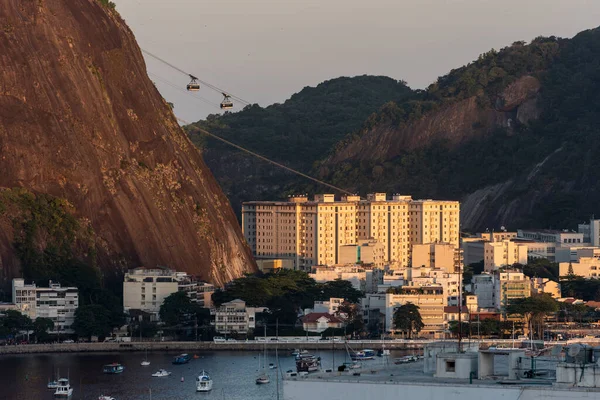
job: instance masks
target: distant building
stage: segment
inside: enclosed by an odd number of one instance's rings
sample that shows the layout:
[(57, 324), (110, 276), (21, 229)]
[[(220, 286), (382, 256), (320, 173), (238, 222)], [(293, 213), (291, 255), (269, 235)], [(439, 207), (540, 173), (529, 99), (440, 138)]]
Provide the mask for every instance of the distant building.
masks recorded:
[(579, 276), (589, 279), (598, 279), (600, 276), (600, 258), (592, 257), (581, 257), (578, 262), (563, 262), (559, 263), (559, 275), (561, 279), (569, 274), (570, 269), (572, 269), (573, 274)]
[[(374, 240), (384, 248), (384, 263), (400, 267), (409, 265), (411, 256), (411, 244), (443, 242), (458, 245), (460, 204), (454, 201), (414, 200), (409, 196), (393, 195), (389, 201), (385, 193), (373, 193), (362, 199), (358, 196), (344, 196), (337, 202), (333, 194), (318, 194), (310, 202), (306, 196), (293, 196), (286, 202), (271, 202), (261, 201), (244, 203), (242, 207), (242, 226), (245, 237), (257, 259), (290, 259), (297, 269), (307, 270), (314, 265), (330, 265), (341, 264), (347, 257), (354, 259), (359, 248), (347, 247), (359, 245), (363, 240)], [(369, 243), (367, 250), (361, 246), (361, 261), (367, 261), (367, 255), (363, 256), (362, 251), (372, 250)], [(376, 244), (373, 263), (380, 263)]]
[(455, 266), (454, 259), (456, 247), (454, 244), (444, 243), (429, 243), (427, 244), (416, 244), (412, 246), (412, 262), (411, 266), (414, 268), (424, 267), (429, 268), (434, 268), (444, 270), (449, 273), (453, 273)]
[(384, 245), (376, 240), (372, 239), (359, 239), (356, 244), (352, 244), (340, 246), (338, 262), (340, 264), (349, 264), (360, 263), (371, 264), (378, 268), (382, 268), (387, 264), (386, 249)]
[(339, 307), (344, 303), (344, 298), (331, 298), (327, 301), (315, 301), (312, 310), (308, 310), (310, 311), (305, 314), (314, 313), (328, 313), (333, 315), (337, 315)]
[(540, 294), (544, 293), (549, 294), (553, 297), (557, 299), (562, 297), (561, 290), (561, 285), (557, 282), (544, 278), (531, 278), (532, 286), (532, 294)]
[(329, 328), (339, 329), (344, 327), (344, 322), (341, 318), (331, 314), (323, 312), (315, 312), (306, 315), (302, 317), (302, 321), (303, 329), (308, 332), (320, 333), (324, 331)]
[(195, 278), (183, 272), (178, 272), (164, 267), (150, 268), (140, 267), (129, 271), (124, 275), (123, 290), (123, 307), (126, 312), (132, 309), (144, 311), (152, 315), (152, 320), (157, 320), (160, 307), (163, 303), (165, 298), (174, 293), (181, 291), (185, 292), (192, 302), (196, 302), (203, 307), (210, 308), (212, 304), (211, 296), (214, 291), (214, 286), (210, 284), (197, 281)]
[(533, 230), (524, 230), (518, 229), (518, 237), (521, 238), (540, 242), (557, 243), (565, 245), (581, 245), (585, 243), (584, 238), (584, 233), (574, 232), (566, 230), (549, 230), (545, 229)]
[(508, 240), (506, 240), (499, 242), (486, 242), (484, 245), (484, 271), (488, 272), (492, 272), (500, 268), (509, 267), (516, 263), (523, 264), (527, 264), (527, 246), (519, 243)]
[(77, 287), (63, 287), (58, 283), (54, 283), (50, 280), (49, 287), (37, 287), (35, 283), (29, 285), (25, 284), (23, 279), (13, 279), (12, 286), (12, 299), (18, 311), (34, 320), (39, 317), (48, 318), (54, 322), (54, 329), (48, 333), (74, 333), (71, 327), (74, 322), (75, 314), (79, 304), (78, 291)]
[(582, 224), (578, 225), (578, 232), (582, 234), (584, 242), (589, 242), (593, 246), (600, 247), (600, 219), (595, 219), (591, 218), (588, 224)]
[[(458, 322), (459, 318), (459, 306), (445, 306), (444, 309), (444, 322), (446, 330), (450, 327), (451, 323), (454, 321)], [(465, 306), (461, 306), (461, 314), (460, 318), (462, 322), (468, 322), (470, 317), (469, 314), (469, 309)]]
[(531, 297), (531, 281), (520, 271), (509, 271), (496, 272), (495, 277), (494, 285), (495, 289), (495, 308), (503, 310), (510, 304), (511, 300), (520, 298)]
[(260, 259), (256, 261), (259, 271), (266, 273), (271, 273), (283, 269), (294, 269), (294, 265), (292, 260), (286, 259)]
[(229, 334), (236, 333), (245, 334), (256, 328), (256, 313), (264, 312), (267, 308), (261, 307), (257, 308), (253, 307), (247, 307), (245, 301), (238, 299), (236, 299), (229, 302), (223, 303), (219, 308), (212, 308), (210, 312), (212, 318), (211, 323), (219, 334)]
[(509, 240), (517, 238), (518, 234), (517, 232), (509, 232), (500, 230), (502, 231), (495, 231), (489, 232), (477, 233), (476, 236), (486, 241), (492, 241), (496, 242), (500, 241)]
[(377, 291), (378, 285), (382, 284), (384, 271), (380, 269), (370, 266), (366, 266), (362, 264), (351, 264), (352, 265), (319, 266), (313, 266), (309, 276), (319, 283), (329, 282), (339, 279), (349, 281), (355, 289), (365, 292), (372, 292)]
[(385, 331), (396, 332), (393, 323), (393, 316), (396, 309), (400, 306), (410, 303), (417, 305), (424, 324), (424, 327), (419, 335), (441, 338), (444, 334), (444, 308), (446, 305), (445, 297), (442, 286), (433, 286), (429, 287), (401, 287), (402, 294), (386, 293), (385, 327)]
[(474, 275), (472, 279), (472, 286), (474, 294), (477, 295), (478, 307), (486, 309), (496, 307), (496, 300), (494, 280), (494, 275), (485, 273), (487, 274)]

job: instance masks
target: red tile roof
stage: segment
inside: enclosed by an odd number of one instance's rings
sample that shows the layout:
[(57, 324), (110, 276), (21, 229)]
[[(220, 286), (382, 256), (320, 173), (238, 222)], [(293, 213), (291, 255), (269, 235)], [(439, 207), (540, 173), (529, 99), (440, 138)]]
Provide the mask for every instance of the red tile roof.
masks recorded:
[(343, 320), (335, 316), (328, 313), (309, 313), (302, 318), (302, 322), (305, 323), (313, 323), (317, 322), (318, 319), (322, 317), (326, 317), (328, 320), (328, 322), (340, 323), (344, 321)]

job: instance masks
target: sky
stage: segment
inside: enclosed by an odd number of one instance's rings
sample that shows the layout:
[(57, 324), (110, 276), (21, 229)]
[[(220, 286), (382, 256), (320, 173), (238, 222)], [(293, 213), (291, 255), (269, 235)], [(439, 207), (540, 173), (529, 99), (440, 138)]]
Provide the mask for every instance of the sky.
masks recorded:
[[(141, 48), (212, 85), (247, 101), (263, 106), (282, 102), (306, 86), (314, 86), (323, 81), (341, 76), (382, 75), (405, 81), (414, 89), (426, 87), (440, 76), (475, 59), (492, 48), (499, 49), (519, 40), (529, 41), (538, 36), (573, 37), (577, 32), (600, 26), (600, 0), (590, 0), (297, 0), (114, 0), (119, 12), (133, 31)], [(191, 94), (184, 91), (189, 79), (182, 73), (146, 56), (148, 70), (163, 96), (175, 105), (175, 114), (187, 121), (197, 121), (212, 113), (220, 113), (221, 94), (202, 85), (200, 92)], [(234, 111), (242, 105), (236, 101)]]

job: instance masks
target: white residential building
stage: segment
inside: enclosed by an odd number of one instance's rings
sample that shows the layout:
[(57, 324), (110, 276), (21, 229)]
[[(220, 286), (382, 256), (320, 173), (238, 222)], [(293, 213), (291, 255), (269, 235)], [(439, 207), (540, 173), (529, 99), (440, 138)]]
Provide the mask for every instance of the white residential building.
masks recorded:
[(224, 303), (218, 308), (211, 308), (210, 315), (214, 318), (211, 322), (211, 325), (215, 326), (215, 330), (221, 334), (229, 334), (236, 333), (245, 334), (256, 328), (256, 313), (264, 312), (267, 308), (261, 307), (257, 308), (253, 307), (247, 307), (245, 301), (238, 299), (237, 299)]
[(413, 270), (413, 276), (410, 282), (410, 286), (419, 286), (423, 287), (434, 286), (441, 286), (445, 297), (445, 305), (452, 306), (457, 306), (459, 299), (459, 284), (460, 274), (456, 273), (448, 273), (443, 270), (435, 269), (431, 269), (419, 275), (414, 274), (414, 267)]
[(23, 279), (13, 279), (12, 286), (12, 299), (18, 311), (34, 320), (39, 317), (48, 318), (54, 322), (54, 329), (48, 333), (73, 333), (71, 327), (75, 318), (75, 313), (79, 304), (78, 293), (78, 289), (74, 287), (63, 287), (58, 283), (54, 283), (50, 280), (49, 287), (38, 287), (33, 283), (29, 285), (25, 284)]
[(158, 314), (165, 298), (174, 293), (181, 291), (185, 292), (192, 301), (208, 308), (212, 306), (211, 297), (214, 290), (213, 285), (197, 281), (192, 277), (183, 272), (177, 272), (171, 269), (158, 267), (154, 268), (139, 267), (128, 271), (124, 276), (123, 289), (123, 307), (126, 312), (133, 309), (140, 310), (151, 314), (151, 318), (158, 319)]
[(484, 271), (488, 272), (492, 272), (500, 268), (511, 266), (516, 263), (523, 264), (527, 264), (527, 246), (510, 240), (505, 240), (500, 242), (486, 242), (484, 245)]
[(426, 244), (414, 244), (412, 247), (412, 261), (411, 266), (414, 268), (424, 267), (444, 270), (449, 273), (453, 273), (455, 268), (455, 257), (456, 245), (447, 243), (430, 243)]
[(396, 332), (393, 323), (393, 316), (396, 309), (400, 306), (404, 305), (409, 302), (418, 306), (420, 314), (425, 325), (420, 334), (421, 335), (435, 337), (443, 337), (444, 327), (444, 308), (446, 305), (445, 297), (442, 286), (420, 287), (405, 287), (400, 288), (401, 294), (386, 293), (385, 324), (385, 331)]
[(564, 245), (576, 245), (580, 246), (584, 244), (584, 233), (570, 231), (568, 230), (549, 230), (545, 229), (535, 230), (526, 230), (518, 229), (518, 238), (526, 239), (540, 242), (557, 243)]
[(472, 286), (474, 294), (477, 296), (478, 306), (479, 307), (484, 309), (495, 308), (496, 301), (494, 279), (494, 275), (490, 274), (482, 274), (478, 275), (474, 275), (472, 279)]
[(343, 298), (331, 298), (327, 301), (315, 301), (313, 305), (313, 309), (305, 311), (305, 314), (314, 313), (326, 313), (336, 315), (338, 312), (339, 307), (343, 304), (344, 300)]
[[(296, 268), (306, 270), (315, 265), (339, 265), (346, 256), (354, 257), (352, 248), (346, 247), (356, 245), (362, 240), (374, 240), (383, 247), (385, 254), (384, 263), (399, 267), (410, 265), (411, 245), (426, 243), (444, 242), (458, 246), (460, 204), (454, 201), (414, 200), (409, 196), (395, 195), (389, 201), (385, 193), (368, 194), (366, 201), (358, 196), (346, 196), (337, 202), (333, 194), (316, 195), (312, 202), (305, 196), (292, 196), (288, 202), (246, 202), (242, 208), (242, 226), (245, 237), (257, 259), (291, 259)], [(374, 263), (380, 264), (378, 256), (374, 253)]]
[(319, 283), (323, 283), (339, 279), (349, 281), (355, 289), (365, 292), (372, 292), (377, 291), (377, 286), (383, 283), (383, 270), (359, 264), (351, 265), (337, 265), (329, 267), (327, 266), (312, 266), (312, 272), (308, 275)]
[(600, 258), (594, 257), (581, 257), (578, 262), (563, 262), (559, 263), (559, 275), (561, 278), (569, 275), (569, 270), (572, 268), (574, 275), (580, 276), (589, 279), (596, 279), (600, 278)]

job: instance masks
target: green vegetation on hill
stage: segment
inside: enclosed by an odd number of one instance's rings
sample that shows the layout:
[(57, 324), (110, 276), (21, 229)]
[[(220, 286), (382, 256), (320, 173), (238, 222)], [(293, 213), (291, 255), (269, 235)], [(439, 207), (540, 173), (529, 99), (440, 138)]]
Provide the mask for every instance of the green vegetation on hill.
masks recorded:
[[(466, 195), (490, 185), (512, 181), (510, 187), (498, 200), (483, 199), (487, 211), (486, 220), (496, 224), (498, 210), (514, 200), (519, 202), (521, 208), (510, 217), (509, 226), (570, 227), (586, 219), (597, 210), (600, 194), (597, 183), (600, 178), (600, 160), (595, 156), (600, 150), (600, 59), (600, 31), (596, 29), (580, 33), (572, 39), (538, 38), (528, 45), (519, 42), (498, 52), (492, 51), (483, 55), (476, 61), (441, 78), (415, 99), (402, 103), (389, 103), (368, 119), (362, 130), (345, 139), (338, 149), (368, 130), (391, 124), (400, 131), (405, 124), (451, 102), (476, 95), (479, 107), (492, 110), (503, 106), (499, 93), (509, 84), (525, 74), (537, 77), (542, 83), (538, 103), (542, 110), (540, 118), (527, 124), (517, 124), (510, 130), (501, 127), (487, 126), (493, 133), (482, 135), (453, 147), (442, 138), (423, 143), (422, 147), (385, 160), (347, 161), (321, 171), (321, 176), (336, 185), (361, 192), (378, 191), (410, 193), (417, 197), (462, 198)], [(550, 155), (552, 160), (534, 168)], [(536, 174), (528, 176), (535, 168)]]
[(222, 116), (212, 115), (203, 120), (186, 127), (192, 140), (203, 152), (203, 157), (232, 203), (234, 210), (238, 212), (243, 201), (281, 198), (289, 185), (292, 190), (302, 187), (304, 181), (291, 174), (251, 157), (213, 139), (208, 138), (194, 130), (194, 125), (206, 129), (217, 135), (272, 159), (306, 172), (312, 168), (314, 163), (328, 153), (335, 144), (350, 132), (357, 130), (368, 116), (376, 111), (385, 103), (391, 101), (401, 101), (411, 95), (412, 91), (402, 82), (385, 77), (371, 76), (359, 76), (350, 78), (345, 77), (330, 80), (313, 87), (306, 87), (281, 104), (276, 104), (263, 108), (257, 105), (252, 105), (237, 113), (226, 113)]
[(275, 160), (285, 161), (294, 166), (306, 170), (312, 166), (312, 162), (319, 159), (330, 150), (332, 146), (349, 132), (358, 128), (368, 116), (388, 101), (401, 101), (413, 92), (404, 83), (386, 77), (370, 76), (359, 76), (350, 78), (344, 77), (326, 81), (315, 87), (306, 87), (282, 104), (276, 104), (263, 108), (255, 104), (245, 107), (243, 111), (235, 113), (227, 113), (221, 116), (211, 115), (204, 121), (200, 121), (189, 127), (193, 140), (202, 146), (217, 147), (230, 150), (220, 143), (197, 138), (193, 130), (193, 125), (205, 128), (218, 135)]

